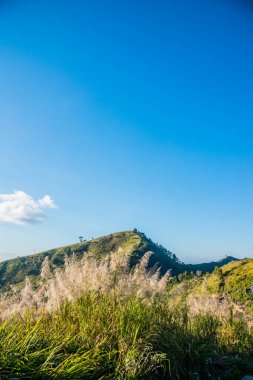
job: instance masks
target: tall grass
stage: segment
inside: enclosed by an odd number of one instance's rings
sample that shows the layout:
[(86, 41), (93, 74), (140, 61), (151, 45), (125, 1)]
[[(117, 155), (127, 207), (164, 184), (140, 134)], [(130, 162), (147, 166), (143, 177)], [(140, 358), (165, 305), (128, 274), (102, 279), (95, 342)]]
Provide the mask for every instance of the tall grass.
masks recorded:
[(31, 307), (37, 310), (38, 315), (42, 311), (52, 311), (58, 309), (65, 300), (73, 301), (81, 297), (83, 293), (88, 292), (98, 291), (104, 294), (116, 294), (117, 298), (126, 299), (134, 295), (149, 302), (156, 298), (162, 297), (166, 292), (166, 287), (170, 277), (169, 271), (164, 276), (160, 276), (159, 268), (153, 268), (148, 271), (148, 264), (152, 253), (146, 253), (135, 267), (131, 269), (129, 264), (130, 258), (129, 253), (120, 249), (116, 252), (111, 254), (104, 260), (98, 261), (93, 258), (88, 256), (80, 260), (75, 254), (69, 257), (66, 255), (64, 269), (56, 269), (52, 272), (47, 257), (42, 264), (40, 280), (36, 287), (32, 286), (30, 279), (26, 278), (25, 285), (21, 291), (13, 288), (13, 294), (2, 294), (0, 302), (0, 315), (5, 318), (9, 316), (17, 313), (21, 314)]
[[(65, 268), (61, 271), (52, 272), (46, 260), (43, 266), (41, 280), (35, 290), (28, 280), (22, 292), (2, 301), (2, 321), (0, 325), (0, 379), (18, 378), (35, 379), (177, 379), (239, 379), (242, 374), (252, 371), (253, 345), (253, 334), (244, 322), (231, 319), (219, 319), (209, 314), (199, 314), (191, 318), (186, 308), (171, 308), (167, 298), (166, 285), (169, 280), (169, 274), (161, 278), (157, 270), (147, 271), (148, 253), (133, 271), (129, 268), (128, 259), (122, 252), (117, 252), (108, 262), (98, 263), (91, 259), (79, 261), (75, 257), (66, 260)], [(9, 307), (9, 312), (4, 309), (4, 305)], [(86, 273), (88, 267), (90, 272)]]

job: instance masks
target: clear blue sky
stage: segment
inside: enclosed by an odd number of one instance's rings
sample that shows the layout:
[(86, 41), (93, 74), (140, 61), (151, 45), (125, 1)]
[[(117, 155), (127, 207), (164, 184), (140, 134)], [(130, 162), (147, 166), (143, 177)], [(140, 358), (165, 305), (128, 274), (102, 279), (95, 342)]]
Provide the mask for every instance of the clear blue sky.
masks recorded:
[(136, 227), (177, 254), (179, 258), (187, 262), (195, 262), (220, 258), (228, 253), (240, 257), (253, 255), (253, 6), (248, 2), (228, 0), (106, 1), (45, 0), (19, 1), (0, 1), (0, 194), (11, 194), (16, 190), (25, 192), (36, 200), (48, 194), (59, 208), (46, 211), (47, 218), (42, 223), (27, 225), (0, 222), (0, 260), (74, 242), (80, 234), (89, 238)]

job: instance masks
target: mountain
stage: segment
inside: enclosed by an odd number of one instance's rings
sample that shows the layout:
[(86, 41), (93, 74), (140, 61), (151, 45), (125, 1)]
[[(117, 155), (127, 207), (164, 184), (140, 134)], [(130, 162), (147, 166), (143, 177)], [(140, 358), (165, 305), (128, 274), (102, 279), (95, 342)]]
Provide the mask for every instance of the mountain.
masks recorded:
[(213, 261), (208, 263), (192, 264), (187, 264), (187, 271), (192, 271), (196, 273), (198, 271), (205, 273), (209, 272), (210, 273), (214, 271), (215, 267), (221, 267), (233, 261), (238, 261), (238, 259), (231, 256), (225, 256), (224, 258), (218, 261)]
[(184, 269), (184, 265), (180, 262), (176, 256), (161, 245), (155, 243), (144, 234), (134, 230), (115, 233), (105, 236), (87, 241), (46, 251), (32, 255), (17, 258), (1, 262), (0, 265), (0, 286), (3, 291), (10, 285), (22, 283), (26, 276), (36, 279), (40, 272), (42, 262), (47, 256), (52, 267), (63, 267), (65, 255), (69, 256), (75, 253), (77, 257), (81, 258), (85, 255), (92, 256), (99, 260), (107, 256), (121, 248), (130, 253), (130, 265), (133, 266), (146, 252), (151, 251), (153, 252), (150, 262), (151, 267), (157, 263), (161, 269), (161, 273), (164, 273), (171, 268), (173, 274), (178, 274)]
[(11, 259), (0, 263), (0, 290), (6, 290), (11, 285), (22, 284), (26, 276), (35, 280), (39, 274), (43, 260), (48, 257), (51, 267), (63, 267), (65, 255), (69, 256), (75, 253), (77, 257), (81, 258), (86, 255), (92, 256), (99, 260), (107, 256), (121, 248), (130, 253), (130, 265), (132, 266), (136, 264), (146, 252), (153, 252), (150, 261), (150, 266), (158, 265), (162, 274), (171, 269), (173, 275), (177, 275), (183, 272), (195, 272), (199, 271), (206, 272), (212, 272), (217, 265), (219, 267), (236, 259), (232, 257), (226, 257), (222, 261), (192, 265), (186, 265), (179, 260), (176, 255), (159, 244), (155, 243), (144, 234), (135, 229), (132, 231), (126, 231), (114, 233), (109, 235), (67, 246), (57, 248), (32, 255)]

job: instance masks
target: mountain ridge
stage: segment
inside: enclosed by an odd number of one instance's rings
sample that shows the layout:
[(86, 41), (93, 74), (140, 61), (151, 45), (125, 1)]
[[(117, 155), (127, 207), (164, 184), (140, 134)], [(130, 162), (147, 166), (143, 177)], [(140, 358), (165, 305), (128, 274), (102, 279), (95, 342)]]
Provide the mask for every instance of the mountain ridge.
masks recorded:
[(195, 272), (201, 270), (199, 271), (206, 272), (212, 272), (215, 268), (216, 267), (221, 267), (231, 262), (232, 261), (237, 261), (241, 260), (232, 256), (227, 255), (221, 259), (214, 261), (207, 262), (196, 264), (187, 264), (188, 270), (191, 271)]
[(228, 257), (216, 262), (197, 264), (185, 264), (178, 259), (176, 255), (161, 245), (154, 242), (143, 233), (135, 230), (118, 232), (107, 235), (86, 241), (52, 249), (34, 254), (20, 257), (0, 262), (0, 289), (2, 290), (11, 285), (16, 285), (23, 282), (27, 276), (35, 279), (39, 274), (43, 260), (48, 257), (51, 266), (54, 268), (63, 266), (65, 257), (75, 253), (78, 258), (82, 258), (85, 254), (100, 260), (121, 248), (125, 251), (128, 251), (130, 255), (130, 265), (133, 266), (138, 262), (145, 253), (151, 251), (153, 254), (150, 260), (150, 266), (158, 265), (162, 274), (171, 269), (173, 275), (177, 275), (183, 272), (194, 272), (199, 271), (206, 272), (210, 272), (214, 270), (215, 266), (222, 266), (234, 260), (239, 260), (232, 257)]

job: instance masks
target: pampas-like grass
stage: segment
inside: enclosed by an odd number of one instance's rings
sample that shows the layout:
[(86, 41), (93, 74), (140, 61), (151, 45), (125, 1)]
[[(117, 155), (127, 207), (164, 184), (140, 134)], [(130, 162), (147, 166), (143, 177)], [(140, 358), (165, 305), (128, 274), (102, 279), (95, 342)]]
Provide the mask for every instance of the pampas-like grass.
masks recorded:
[(25, 285), (20, 292), (14, 292), (13, 297), (7, 297), (3, 294), (0, 303), (0, 314), (3, 319), (17, 313), (22, 314), (29, 309), (34, 309), (38, 314), (45, 311), (51, 312), (59, 308), (64, 301), (74, 301), (81, 297), (84, 293), (91, 292), (112, 293), (123, 300), (133, 296), (136, 296), (149, 302), (158, 297), (163, 296), (170, 277), (170, 272), (167, 272), (164, 276), (160, 276), (160, 270), (148, 270), (150, 257), (152, 256), (152, 252), (147, 252), (136, 265), (136, 266), (130, 269), (130, 254), (124, 251), (120, 248), (117, 252), (109, 254), (105, 260), (98, 261), (94, 258), (87, 256), (79, 260), (75, 254), (69, 257), (66, 255), (63, 269), (56, 268), (53, 272), (50, 266), (47, 256), (42, 263), (39, 286), (33, 287), (29, 278), (26, 278)]

